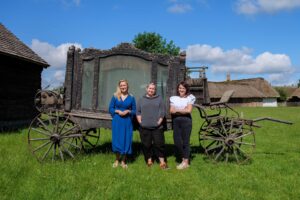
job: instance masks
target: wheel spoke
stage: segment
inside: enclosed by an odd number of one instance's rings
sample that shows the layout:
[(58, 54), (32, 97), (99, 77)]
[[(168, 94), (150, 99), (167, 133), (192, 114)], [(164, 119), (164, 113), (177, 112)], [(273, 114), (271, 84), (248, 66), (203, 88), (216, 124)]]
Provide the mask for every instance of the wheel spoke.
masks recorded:
[(234, 141), (236, 142), (234, 143), (246, 145), (255, 146), (255, 144), (243, 142)]
[(232, 121), (231, 119), (230, 124), (229, 135), (231, 133), (233, 126), (233, 119)]
[(83, 135), (81, 134), (71, 134), (69, 135), (63, 136), (61, 137), (62, 139), (67, 138), (71, 138), (80, 137)]
[(218, 145), (206, 150), (208, 152), (214, 149), (221, 148), (219, 147), (223, 146), (223, 144), (220, 144)]
[(68, 144), (76, 148), (80, 149), (80, 147), (76, 145), (74, 145), (74, 144), (67, 141), (62, 140), (64, 141), (63, 142)]
[(233, 148), (233, 151), (237, 162), (239, 163), (239, 161), (237, 153), (235, 148)]
[(237, 145), (235, 145), (236, 148), (246, 156), (248, 155)]
[(83, 139), (85, 143), (86, 142), (93, 147), (95, 146), (88, 140), (88, 139), (84, 137)]
[(60, 134), (63, 135), (64, 135), (72, 130), (79, 127), (76, 126), (74, 126), (64, 132)]
[(227, 164), (228, 160), (229, 154), (230, 153), (226, 152), (226, 157), (225, 161)]
[(223, 139), (218, 137), (204, 136), (201, 138), (204, 140), (210, 140), (219, 141), (223, 141)]
[(51, 135), (51, 132), (40, 118), (37, 118), (37, 119), (43, 126), (45, 130), (47, 130)]
[(49, 141), (39, 146), (32, 151), (35, 152), (44, 147), (48, 145), (51, 141)]
[(213, 128), (211, 127), (213, 131), (214, 134), (217, 135), (222, 136), (220, 137), (225, 138), (225, 136), (221, 134), (219, 130), (217, 128)]
[(49, 138), (34, 138), (32, 139), (28, 139), (31, 141), (38, 141), (45, 140), (49, 140)]
[(225, 148), (224, 145), (223, 147), (217, 155), (215, 159), (216, 162), (218, 158), (221, 154), (222, 154)]
[(60, 156), (62, 160), (63, 161), (64, 161), (64, 157), (62, 151), (61, 152), (61, 148), (62, 147), (58, 146), (58, 151), (59, 149)]
[(215, 139), (214, 141), (212, 141), (208, 146), (207, 144), (206, 149), (209, 148), (209, 147), (217, 142)]
[(63, 144), (62, 146), (63, 148), (65, 152), (67, 152), (73, 159), (74, 157), (74, 156)]
[(239, 139), (245, 137), (249, 135), (253, 135), (255, 133), (251, 131), (245, 134), (243, 134), (240, 136), (235, 138), (235, 139)]
[(50, 151), (52, 147), (54, 144), (53, 142), (51, 145), (47, 150), (43, 156), (41, 161), (43, 161)]
[(62, 126), (60, 131), (59, 132), (60, 135), (61, 133), (69, 119), (69, 114), (68, 116), (64, 122)]
[(99, 138), (99, 135), (93, 135), (87, 134), (88, 137)]
[(51, 136), (51, 135), (38, 129), (34, 128), (31, 129), (37, 132), (47, 136)]
[(227, 131), (224, 125), (223, 120), (220, 120), (222, 128), (226, 136), (228, 136)]

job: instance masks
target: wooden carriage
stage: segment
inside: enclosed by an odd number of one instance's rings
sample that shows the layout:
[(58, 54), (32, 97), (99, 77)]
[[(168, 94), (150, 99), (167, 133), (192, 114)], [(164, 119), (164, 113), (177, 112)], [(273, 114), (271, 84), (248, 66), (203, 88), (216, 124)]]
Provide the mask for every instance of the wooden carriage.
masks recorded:
[[(164, 100), (168, 109), (169, 105), (169, 97), (176, 94), (176, 87), (179, 82), (183, 80), (189, 81), (192, 85), (191, 89), (197, 98), (197, 102), (201, 104), (209, 102), (207, 80), (205, 76), (200, 79), (194, 80), (187, 77), (186, 58), (185, 53), (175, 56), (148, 53), (134, 47), (131, 44), (123, 43), (109, 50), (101, 50), (88, 48), (82, 51), (72, 46), (68, 50), (64, 90), (63, 105), (55, 104), (49, 105), (43, 97), (47, 96), (45, 93), (40, 91), (35, 98), (35, 102), (41, 112), (32, 122), (28, 135), (28, 142), (34, 155), (41, 161), (51, 157), (53, 161), (58, 158), (63, 160), (67, 157), (74, 157), (74, 151), (95, 146), (100, 138), (100, 128), (111, 128), (111, 122), (112, 118), (108, 112), (108, 108), (110, 100), (119, 80), (124, 79), (128, 80), (131, 94), (137, 99), (145, 93), (145, 88), (148, 83), (153, 82), (157, 84), (157, 92)], [(166, 128), (171, 129), (171, 116), (167, 112)], [(57, 94), (57, 102), (61, 102), (61, 98)]]

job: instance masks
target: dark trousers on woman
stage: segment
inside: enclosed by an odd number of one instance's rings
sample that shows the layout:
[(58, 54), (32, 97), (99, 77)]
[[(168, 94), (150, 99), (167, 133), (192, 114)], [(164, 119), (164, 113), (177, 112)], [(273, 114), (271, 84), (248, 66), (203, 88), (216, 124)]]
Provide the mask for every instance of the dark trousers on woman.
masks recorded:
[(188, 116), (177, 116), (173, 118), (173, 134), (174, 142), (177, 152), (177, 158), (180, 159), (184, 158), (185, 159), (189, 159), (190, 155), (190, 138), (192, 127), (192, 120), (190, 115), (186, 115)]
[(164, 159), (165, 149), (165, 145), (164, 130), (161, 128), (153, 129), (149, 129), (140, 127), (140, 132), (141, 142), (143, 147), (143, 151), (146, 162), (148, 159), (153, 157), (153, 150), (157, 157), (163, 157)]

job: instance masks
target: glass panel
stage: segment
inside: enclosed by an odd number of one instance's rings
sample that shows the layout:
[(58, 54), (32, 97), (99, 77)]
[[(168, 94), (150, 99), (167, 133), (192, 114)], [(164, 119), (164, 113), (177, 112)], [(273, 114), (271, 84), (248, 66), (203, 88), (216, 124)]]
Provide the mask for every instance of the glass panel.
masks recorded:
[(93, 89), (94, 71), (94, 61), (84, 61), (83, 66), (82, 84), (81, 99), (81, 108), (90, 109), (92, 109), (92, 105)]
[(167, 81), (169, 76), (169, 73), (168, 66), (164, 66), (159, 64), (157, 66), (157, 94), (161, 95), (164, 100), (165, 100), (166, 96)]
[(145, 93), (145, 89), (146, 85), (150, 82), (151, 76), (151, 70), (152, 62), (144, 60), (144, 59), (132, 56), (126, 56), (118, 55), (116, 56), (112, 56), (105, 58), (100, 59), (99, 90), (98, 95), (98, 104), (97, 108), (103, 110), (108, 110), (109, 103), (113, 94), (116, 90), (117, 85), (119, 80), (124, 79), (128, 80), (129, 84), (129, 92), (137, 99)]

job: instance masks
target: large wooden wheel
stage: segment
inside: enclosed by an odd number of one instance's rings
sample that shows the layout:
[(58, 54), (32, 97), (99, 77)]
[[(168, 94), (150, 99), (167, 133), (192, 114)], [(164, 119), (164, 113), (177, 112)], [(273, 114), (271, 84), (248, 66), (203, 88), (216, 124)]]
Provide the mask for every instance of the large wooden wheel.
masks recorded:
[(28, 142), (31, 152), (36, 156), (39, 161), (52, 160), (52, 161), (60, 159), (64, 161), (67, 158), (74, 158), (75, 153), (81, 150), (82, 144), (81, 142), (82, 138), (82, 132), (80, 126), (72, 121), (68, 115), (64, 115), (63, 113), (57, 111), (55, 112), (51, 112), (47, 114), (39, 114), (32, 122), (29, 129), (28, 134)]
[(222, 161), (227, 162), (231, 162), (244, 163), (251, 158), (251, 156), (256, 146), (255, 141), (255, 134), (253, 130), (251, 125), (247, 124), (242, 120), (236, 119), (218, 118), (207, 123), (206, 120), (202, 125), (200, 131), (200, 135), (199, 139), (201, 147), (203, 148), (207, 156), (211, 159), (216, 162)]
[(83, 131), (83, 135), (82, 139), (83, 145), (83, 149), (86, 150), (93, 148), (95, 148), (100, 138), (100, 131), (99, 127), (98, 129), (92, 128), (94, 129), (90, 129)]

